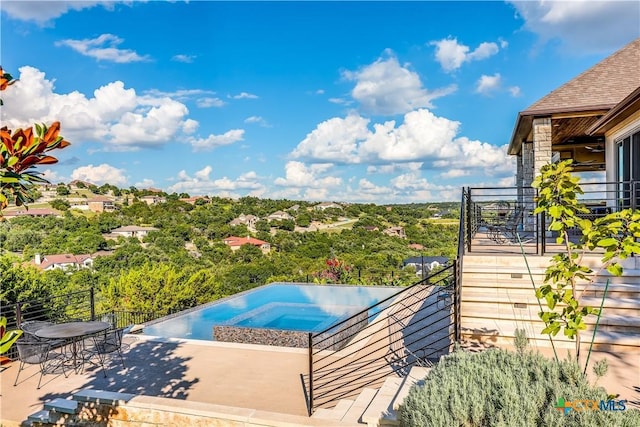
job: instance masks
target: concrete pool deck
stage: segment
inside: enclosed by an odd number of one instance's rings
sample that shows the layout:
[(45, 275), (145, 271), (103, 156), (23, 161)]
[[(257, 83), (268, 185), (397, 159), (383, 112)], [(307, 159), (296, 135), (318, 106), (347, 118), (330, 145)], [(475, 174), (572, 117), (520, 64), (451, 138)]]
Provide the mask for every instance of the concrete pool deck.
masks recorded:
[(122, 367), (117, 357), (112, 360), (105, 379), (101, 370), (91, 367), (83, 374), (70, 373), (68, 379), (61, 375), (45, 375), (40, 391), (36, 389), (39, 373), (38, 367), (30, 365), (20, 373), (19, 385), (13, 386), (19, 365), (17, 361), (2, 366), (0, 374), (0, 422), (4, 427), (19, 425), (31, 414), (42, 409), (44, 403), (58, 397), (65, 398), (82, 389), (91, 389), (162, 397), (280, 413), (284, 416), (307, 417), (307, 408), (300, 375), (308, 370), (308, 358), (306, 350), (251, 345), (171, 340), (151, 340), (129, 335), (124, 338), (131, 347), (124, 352), (126, 369)]

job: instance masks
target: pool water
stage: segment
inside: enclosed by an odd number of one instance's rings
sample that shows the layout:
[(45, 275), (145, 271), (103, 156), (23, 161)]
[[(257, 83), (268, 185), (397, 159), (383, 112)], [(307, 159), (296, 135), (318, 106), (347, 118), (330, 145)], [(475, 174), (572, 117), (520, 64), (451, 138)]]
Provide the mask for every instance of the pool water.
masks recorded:
[[(144, 328), (144, 334), (169, 338), (179, 338), (205, 340), (213, 340), (213, 325), (228, 325), (244, 327), (310, 332), (321, 332), (337, 322), (366, 308), (398, 292), (399, 288), (344, 285), (322, 285), (273, 283), (221, 300), (195, 308), (178, 315), (148, 324)], [(378, 311), (383, 307), (376, 307)]]

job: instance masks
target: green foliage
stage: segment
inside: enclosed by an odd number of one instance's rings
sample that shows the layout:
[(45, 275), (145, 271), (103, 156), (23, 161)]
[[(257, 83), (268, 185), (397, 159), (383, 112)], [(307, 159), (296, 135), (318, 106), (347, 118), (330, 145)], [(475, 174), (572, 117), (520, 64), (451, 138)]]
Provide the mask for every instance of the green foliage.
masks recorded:
[(475, 353), (457, 351), (442, 359), (429, 373), (422, 385), (414, 385), (399, 410), (401, 426), (408, 427), (491, 426), (518, 427), (537, 426), (640, 426), (640, 411), (628, 409), (623, 412), (593, 411), (572, 411), (566, 414), (554, 408), (559, 398), (570, 400), (586, 399), (599, 401), (608, 399), (604, 389), (591, 386), (574, 360), (568, 360), (557, 363), (536, 353), (529, 352), (518, 354), (497, 349)]
[[(557, 243), (565, 245), (565, 251), (554, 256), (545, 273), (544, 285), (536, 289), (536, 298), (545, 300), (548, 310), (538, 313), (545, 325), (541, 333), (555, 336), (562, 330), (565, 336), (576, 340), (576, 358), (579, 358), (580, 342), (580, 331), (586, 329), (585, 316), (598, 313), (598, 309), (588, 306), (582, 306), (576, 289), (577, 281), (588, 281), (592, 270), (581, 263), (584, 253), (601, 247), (605, 252), (602, 258), (602, 268), (617, 276), (622, 275), (622, 267), (620, 261), (631, 255), (640, 253), (640, 213), (633, 213), (629, 210), (612, 213), (598, 219), (594, 222), (579, 215), (590, 212), (577, 198), (583, 192), (579, 185), (579, 178), (572, 175), (571, 159), (558, 163), (545, 165), (541, 169), (541, 174), (534, 179), (532, 186), (539, 189), (536, 208), (533, 214), (544, 213), (551, 219), (549, 230), (557, 233)], [(581, 233), (581, 240), (576, 244), (569, 239), (569, 229), (578, 229)]]
[(526, 330), (517, 328), (514, 332), (514, 344), (519, 354), (523, 354), (528, 349), (529, 343), (529, 338), (527, 337)]

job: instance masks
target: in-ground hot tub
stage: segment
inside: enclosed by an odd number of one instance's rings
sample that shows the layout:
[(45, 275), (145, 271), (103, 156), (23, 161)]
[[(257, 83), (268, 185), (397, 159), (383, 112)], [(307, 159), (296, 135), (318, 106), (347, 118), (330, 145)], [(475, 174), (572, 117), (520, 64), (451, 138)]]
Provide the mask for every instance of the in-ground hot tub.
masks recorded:
[[(357, 329), (366, 325), (367, 320), (385, 307), (384, 303), (372, 310), (367, 311), (366, 308), (395, 294), (400, 290), (394, 287), (382, 287), (343, 285), (324, 285), (281, 283), (273, 283), (151, 322), (144, 326), (143, 334), (168, 338), (226, 341), (295, 347), (307, 347), (308, 333), (318, 333), (363, 310), (365, 311), (355, 319), (330, 329), (329, 333), (339, 330), (345, 334), (353, 334)], [(338, 339), (335, 344), (325, 343), (331, 348), (337, 348), (346, 343)]]
[(351, 336), (368, 324), (368, 312), (359, 307), (347, 306), (333, 306), (328, 308), (333, 312), (344, 313), (340, 316), (330, 315), (325, 312), (325, 308), (310, 304), (292, 303), (268, 303), (261, 307), (235, 317), (220, 325), (214, 325), (213, 338), (218, 341), (234, 342), (307, 348), (309, 332), (324, 332), (320, 338), (331, 336), (330, 341), (323, 342), (323, 348), (337, 350), (343, 347), (347, 342), (344, 337)]

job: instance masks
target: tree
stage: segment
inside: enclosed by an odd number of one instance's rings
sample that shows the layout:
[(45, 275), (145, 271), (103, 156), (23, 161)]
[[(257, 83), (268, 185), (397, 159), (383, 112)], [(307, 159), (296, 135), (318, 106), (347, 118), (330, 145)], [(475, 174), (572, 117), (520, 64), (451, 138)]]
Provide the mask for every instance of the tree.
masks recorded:
[[(546, 326), (541, 333), (555, 336), (561, 329), (569, 339), (575, 339), (577, 361), (580, 354), (580, 331), (586, 329), (584, 318), (589, 315), (598, 313), (598, 309), (581, 305), (580, 296), (577, 291), (577, 281), (588, 280), (593, 272), (588, 266), (581, 264), (584, 254), (597, 248), (604, 249), (601, 268), (616, 276), (620, 276), (623, 270), (620, 262), (632, 255), (640, 253), (640, 212), (633, 212), (629, 209), (611, 213), (594, 221), (580, 217), (590, 211), (578, 200), (578, 195), (584, 193), (579, 185), (579, 178), (572, 175), (571, 159), (555, 164), (549, 164), (541, 167), (541, 174), (534, 179), (532, 186), (540, 189), (534, 214), (543, 213), (551, 218), (549, 230), (557, 233), (557, 243), (565, 245), (565, 251), (554, 256), (545, 273), (544, 285), (536, 290), (536, 297), (546, 301), (548, 311), (543, 310), (538, 314)], [(580, 241), (576, 244), (569, 239), (569, 229), (578, 229), (581, 234)]]
[[(55, 149), (62, 149), (71, 144), (59, 135), (60, 123), (56, 121), (50, 126), (43, 124), (35, 124), (35, 134), (33, 128), (20, 129), (12, 130), (5, 126), (0, 129), (0, 217), (2, 214), (2, 210), (7, 207), (10, 196), (15, 200), (16, 205), (20, 206), (32, 201), (30, 191), (35, 183), (49, 183), (42, 177), (40, 172), (35, 171), (35, 166), (56, 163), (57, 159), (47, 153)], [(0, 90), (4, 90), (16, 82), (13, 78), (0, 67)]]

